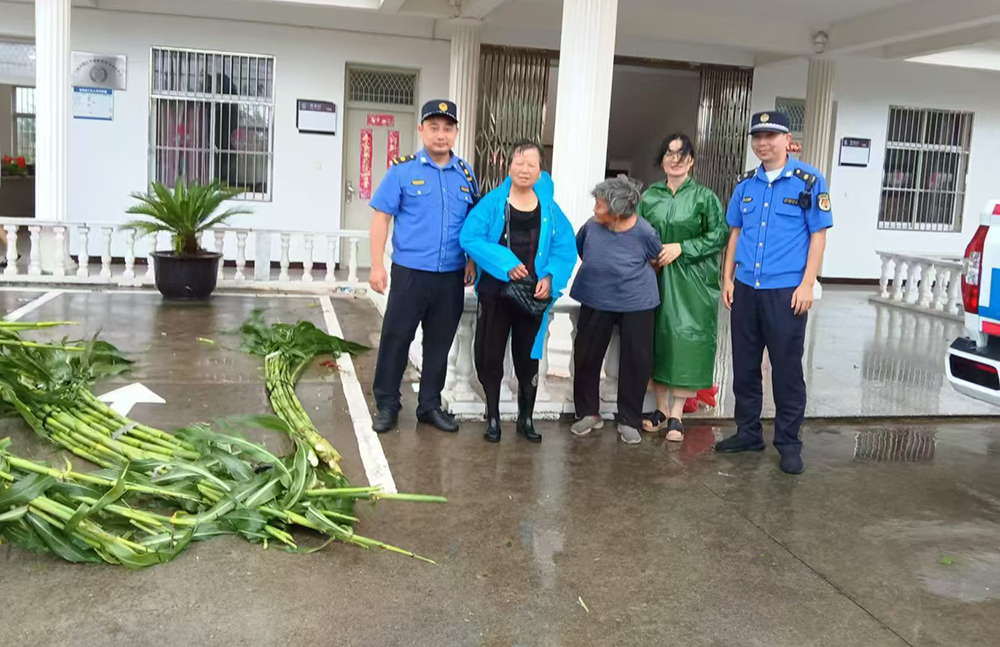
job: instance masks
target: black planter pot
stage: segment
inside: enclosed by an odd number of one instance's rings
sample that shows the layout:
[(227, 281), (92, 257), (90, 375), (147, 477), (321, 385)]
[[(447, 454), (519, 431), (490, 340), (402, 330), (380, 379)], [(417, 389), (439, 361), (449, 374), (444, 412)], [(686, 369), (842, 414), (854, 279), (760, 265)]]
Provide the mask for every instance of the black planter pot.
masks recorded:
[(221, 254), (208, 252), (195, 256), (179, 256), (172, 252), (159, 251), (153, 253), (155, 279), (156, 287), (165, 298), (180, 300), (199, 300), (208, 298), (216, 287), (218, 270)]

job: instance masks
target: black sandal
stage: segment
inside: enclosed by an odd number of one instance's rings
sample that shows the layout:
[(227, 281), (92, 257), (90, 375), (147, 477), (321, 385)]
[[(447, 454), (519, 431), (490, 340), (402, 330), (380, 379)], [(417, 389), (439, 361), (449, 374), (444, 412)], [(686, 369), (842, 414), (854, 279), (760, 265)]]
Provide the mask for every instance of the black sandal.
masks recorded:
[(667, 417), (662, 411), (657, 410), (652, 413), (643, 417), (642, 430), (648, 433), (655, 433), (662, 429), (667, 422)]

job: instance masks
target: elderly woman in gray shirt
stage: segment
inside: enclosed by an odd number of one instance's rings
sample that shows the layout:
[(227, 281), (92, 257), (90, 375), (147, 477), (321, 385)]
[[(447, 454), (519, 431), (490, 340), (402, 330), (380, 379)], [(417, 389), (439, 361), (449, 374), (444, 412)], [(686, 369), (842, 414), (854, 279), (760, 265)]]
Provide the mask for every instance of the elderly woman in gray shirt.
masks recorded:
[(621, 440), (629, 445), (641, 443), (642, 405), (653, 366), (653, 340), (655, 311), (660, 302), (656, 276), (652, 261), (657, 258), (662, 248), (660, 237), (648, 222), (634, 214), (641, 197), (641, 184), (621, 175), (598, 184), (594, 191), (594, 217), (582, 226), (577, 234), (577, 249), (582, 262), (571, 290), (571, 296), (581, 303), (574, 350), (574, 396), (577, 419), (571, 429), (576, 436), (583, 436), (604, 426), (599, 413), (599, 382), (602, 365), (615, 325), (620, 329), (620, 354), (618, 396), (618, 430)]

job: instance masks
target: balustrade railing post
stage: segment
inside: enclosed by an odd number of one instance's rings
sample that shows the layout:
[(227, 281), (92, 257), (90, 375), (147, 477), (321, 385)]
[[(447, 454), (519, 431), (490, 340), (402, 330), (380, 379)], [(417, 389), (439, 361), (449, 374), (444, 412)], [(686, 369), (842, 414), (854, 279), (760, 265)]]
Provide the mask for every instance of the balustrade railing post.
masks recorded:
[(552, 399), (547, 389), (547, 379), (549, 367), (549, 344), (552, 315), (550, 312), (549, 326), (546, 328), (543, 343), (543, 352), (542, 357), (539, 362), (537, 380), (537, 384), (536, 401), (543, 402), (547, 402)]
[(155, 283), (155, 253), (158, 248), (158, 242), (159, 236), (157, 231), (147, 236), (149, 247), (146, 257), (146, 262), (147, 266), (145, 276), (145, 283)]
[(949, 268), (941, 268), (938, 275), (934, 290), (934, 297), (933, 306), (935, 311), (944, 311), (948, 300), (948, 288), (951, 282), (957, 275), (953, 269)]
[(243, 282), (246, 278), (245, 270), (247, 261), (246, 256), (246, 250), (248, 231), (237, 231), (237, 247), (236, 270), (234, 280)]
[(89, 277), (89, 236), (90, 228), (86, 225), (81, 225), (77, 228), (81, 239), (81, 247), (78, 256), (78, 268), (76, 274), (78, 277), (85, 278)]
[(136, 231), (133, 229), (125, 229), (126, 239), (126, 245), (125, 266), (123, 278), (127, 280), (135, 279), (135, 253)]
[(114, 230), (113, 227), (102, 227), (103, 240), (101, 262), (102, 260), (102, 268), (100, 274), (101, 278), (109, 279), (112, 275), (111, 262), (112, 264), (112, 238)]
[(4, 229), (7, 234), (7, 242), (6, 253), (7, 265), (4, 270), (4, 274), (10, 276), (16, 276), (19, 271), (17, 265), (18, 254), (17, 251), (17, 237), (19, 229), (19, 225), (4, 225)]
[(922, 273), (920, 287), (920, 298), (919, 305), (923, 308), (930, 308), (934, 297), (934, 286), (938, 274), (938, 270), (935, 264), (932, 262), (926, 265)]
[(290, 262), (289, 256), (290, 242), (290, 233), (280, 233), (281, 243), (281, 253), (279, 281), (286, 282), (290, 280), (289, 270)]
[(881, 254), (881, 273), (879, 283), (880, 292), (879, 293), (882, 298), (889, 298), (889, 292), (888, 287), (890, 275), (889, 276), (890, 265), (894, 262), (891, 256), (887, 254)]
[(475, 313), (466, 312), (462, 315), (456, 337), (458, 345), (458, 353), (455, 370), (455, 383), (452, 389), (453, 399), (458, 402), (472, 402), (475, 398), (475, 393), (473, 389), (473, 346), (474, 340), (473, 325), (475, 317)]
[(908, 264), (906, 259), (896, 258), (894, 262), (895, 270), (893, 280), (893, 286), (892, 301), (902, 301), (904, 292), (904, 282), (907, 277)]
[(907, 281), (905, 302), (909, 304), (916, 304), (919, 296), (919, 287), (920, 279), (923, 269), (923, 263), (913, 260), (910, 264), (910, 269)]
[(337, 253), (336, 246), (338, 241), (338, 237), (332, 234), (328, 234), (327, 240), (326, 271), (324, 280), (328, 283), (333, 283), (335, 279), (336, 253)]
[(356, 237), (351, 237), (349, 243), (348, 276), (348, 283), (352, 288), (356, 286), (358, 282), (358, 273), (357, 275), (358, 265), (359, 239)]
[(619, 329), (615, 328), (606, 353), (604, 363), (604, 372), (607, 378), (602, 381), (600, 391), (602, 400), (610, 402), (616, 402), (617, 398), (621, 343)]
[(950, 313), (956, 315), (962, 315), (964, 308), (964, 304), (961, 292), (961, 271), (957, 270), (953, 270), (952, 275), (952, 279), (949, 286), (949, 298), (947, 310)]
[(29, 267), (28, 274), (34, 276), (41, 275), (42, 271), (41, 266), (41, 226), (29, 226), (30, 238)]
[(313, 265), (314, 242), (312, 234), (306, 234), (304, 237), (304, 249), (305, 257), (303, 265), (303, 273), (302, 280), (305, 282), (313, 282), (313, 277), (312, 273)]
[(222, 255), (222, 256), (219, 260), (217, 280), (222, 281), (224, 277), (225, 258), (224, 254), (225, 240), (225, 230), (214, 230), (214, 248), (216, 252)]
[(54, 261), (53, 275), (56, 277), (64, 277), (66, 274), (66, 226), (54, 226), (54, 233), (55, 247), (54, 252), (55, 256)]

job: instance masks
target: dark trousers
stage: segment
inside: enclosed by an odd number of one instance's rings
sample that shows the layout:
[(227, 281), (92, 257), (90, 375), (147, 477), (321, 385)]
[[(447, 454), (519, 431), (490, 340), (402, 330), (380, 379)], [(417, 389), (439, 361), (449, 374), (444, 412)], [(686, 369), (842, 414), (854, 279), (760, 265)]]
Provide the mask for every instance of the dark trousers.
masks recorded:
[(476, 369), (486, 397), (487, 419), (499, 419), (499, 406), (501, 385), (504, 375), (504, 363), (508, 338), (511, 338), (512, 359), (519, 386), (519, 403), (533, 401), (536, 390), (539, 361), (531, 359), (531, 351), (542, 321), (529, 315), (516, 305), (498, 294), (484, 294), (480, 296), (475, 341), (475, 359)]
[(776, 408), (774, 446), (782, 453), (800, 453), (802, 444), (798, 436), (806, 407), (806, 391), (802, 365), (807, 315), (796, 316), (791, 308), (791, 301), (795, 288), (757, 290), (736, 280), (731, 322), (733, 355), (735, 416), (739, 434), (762, 442), (762, 427), (760, 419), (762, 404), (762, 370), (763, 350), (767, 348), (772, 369), (772, 387)]
[(618, 395), (618, 418), (621, 423), (639, 429), (642, 421), (642, 407), (648, 383), (652, 374), (654, 357), (653, 344), (655, 309), (636, 312), (620, 313), (597, 310), (581, 304), (574, 347), (574, 398), (577, 417), (599, 415), (600, 399), (599, 393), (601, 369), (615, 326), (620, 328), (620, 353)]
[(421, 415), (441, 407), (441, 394), (446, 378), (448, 355), (462, 314), (464, 301), (464, 270), (441, 273), (416, 270), (393, 264), (391, 271), (391, 282), (386, 311), (384, 316), (373, 388), (377, 408), (396, 412), (401, 408), (400, 385), (408, 360), (408, 351), (419, 324), (423, 330), (423, 362), (417, 413)]

